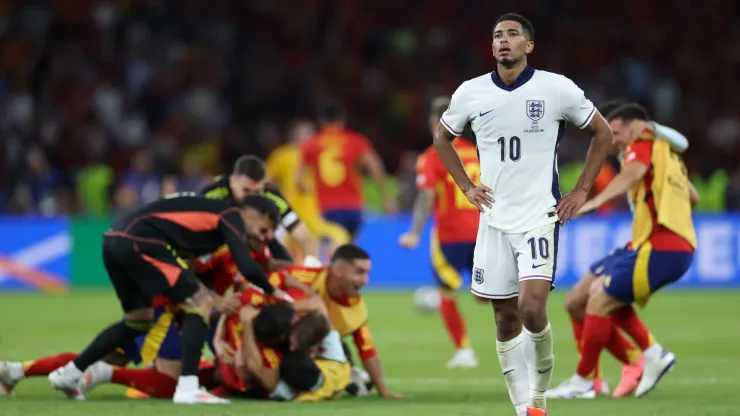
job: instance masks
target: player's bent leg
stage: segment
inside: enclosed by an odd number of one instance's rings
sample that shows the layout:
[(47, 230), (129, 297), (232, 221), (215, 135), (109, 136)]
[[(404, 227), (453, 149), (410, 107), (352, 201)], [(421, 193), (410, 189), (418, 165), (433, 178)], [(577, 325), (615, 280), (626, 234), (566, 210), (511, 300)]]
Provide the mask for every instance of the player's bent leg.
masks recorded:
[(89, 368), (85, 373), (81, 383), (81, 388), (86, 395), (99, 385), (106, 383), (112, 383), (133, 388), (144, 393), (150, 397), (161, 398), (173, 398), (177, 385), (177, 378), (161, 372), (152, 367), (138, 369), (114, 367), (107, 363), (103, 362), (97, 362)]
[(175, 302), (181, 305), (185, 311), (181, 329), (182, 355), (182, 367), (173, 401), (180, 404), (228, 404), (230, 401), (214, 396), (199, 386), (198, 370), (203, 346), (207, 339), (210, 329), (209, 325), (211, 312), (215, 306), (214, 300), (206, 287), (199, 283), (195, 275), (186, 270), (181, 275), (173, 288), (166, 295)]

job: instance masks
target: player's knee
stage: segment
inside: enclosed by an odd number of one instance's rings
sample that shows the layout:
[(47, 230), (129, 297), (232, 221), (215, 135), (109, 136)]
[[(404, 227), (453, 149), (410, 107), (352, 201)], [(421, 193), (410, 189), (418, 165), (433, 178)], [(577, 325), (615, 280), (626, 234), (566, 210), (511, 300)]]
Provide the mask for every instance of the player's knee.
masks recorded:
[(511, 339), (518, 335), (521, 330), (522, 324), (520, 315), (516, 303), (516, 299), (503, 301), (493, 301), (495, 318), (497, 329), (497, 340), (506, 341)]
[(531, 299), (525, 300), (520, 300), (519, 309), (522, 322), (525, 328), (532, 332), (539, 332), (546, 327), (547, 323), (546, 303), (542, 302), (538, 302)]
[(154, 363), (155, 369), (159, 372), (167, 375), (175, 379), (176, 379), (180, 376), (181, 366), (181, 361), (177, 360), (171, 360), (167, 359), (157, 358)]
[(149, 322), (153, 321), (154, 317), (154, 311), (152, 307), (146, 308), (138, 309), (126, 312), (123, 319), (127, 322)]
[(570, 316), (576, 319), (582, 318), (587, 304), (588, 296), (584, 296), (579, 291), (571, 290), (566, 294), (565, 301), (565, 306), (566, 310)]

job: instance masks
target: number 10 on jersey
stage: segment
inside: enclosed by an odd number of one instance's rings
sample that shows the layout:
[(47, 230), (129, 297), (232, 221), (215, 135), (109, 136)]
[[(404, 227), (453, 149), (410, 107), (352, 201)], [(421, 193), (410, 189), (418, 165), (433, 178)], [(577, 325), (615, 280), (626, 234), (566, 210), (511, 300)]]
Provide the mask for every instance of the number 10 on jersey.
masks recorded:
[(502, 162), (506, 161), (507, 151), (507, 145), (508, 147), (508, 155), (510, 160), (515, 162), (520, 160), (521, 152), (521, 142), (520, 138), (516, 136), (512, 136), (508, 141), (508, 144), (505, 137), (500, 137), (497, 141), (500, 146), (501, 158)]

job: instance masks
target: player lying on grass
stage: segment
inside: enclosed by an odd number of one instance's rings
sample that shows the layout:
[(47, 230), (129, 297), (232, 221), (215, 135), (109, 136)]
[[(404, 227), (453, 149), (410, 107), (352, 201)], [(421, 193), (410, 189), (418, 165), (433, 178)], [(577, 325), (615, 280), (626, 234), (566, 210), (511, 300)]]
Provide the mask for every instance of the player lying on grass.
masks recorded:
[[(583, 329), (583, 321), (590, 290), (597, 280), (603, 276), (604, 272), (613, 261), (621, 257), (628, 248), (618, 248), (590, 266), (589, 270), (573, 288), (566, 293), (565, 305), (571, 320), (576, 345), (580, 354)], [(624, 397), (634, 392), (638, 385), (644, 363), (640, 350), (631, 343), (623, 336), (621, 331), (616, 331), (610, 339), (606, 348), (616, 359), (624, 364), (621, 379), (613, 394), (613, 397)], [(669, 142), (672, 151), (681, 154), (688, 148), (688, 141), (685, 136), (673, 129), (661, 125), (655, 122), (650, 122), (657, 136)], [(609, 395), (609, 388), (602, 376), (599, 365), (593, 374), (594, 384), (594, 396)], [(620, 100), (615, 100), (603, 104), (598, 108), (602, 114), (608, 114), (627, 102)], [(560, 390), (568, 384), (567, 381), (560, 386), (548, 391), (548, 397), (560, 398)], [(633, 122), (633, 128), (642, 130), (643, 126)], [(613, 153), (618, 154), (620, 149), (616, 145)], [(619, 154), (620, 160), (623, 155)]]
[(575, 374), (559, 391), (561, 398), (587, 398), (593, 396), (594, 382), (588, 377), (595, 372), (601, 352), (620, 329), (629, 335), (643, 352), (645, 365), (641, 379), (634, 392), (637, 397), (645, 396), (675, 364), (676, 356), (657, 343), (631, 306), (634, 301), (643, 308), (655, 291), (680, 279), (690, 266), (696, 245), (696, 236), (692, 218), (692, 203), (698, 200), (698, 195), (688, 179), (686, 169), (679, 155), (672, 151), (667, 141), (659, 140), (654, 129), (646, 123), (648, 116), (643, 108), (633, 103), (625, 103), (606, 115), (614, 135), (614, 141), (625, 153), (622, 170), (603, 191), (585, 204), (578, 214), (583, 214), (620, 195), (627, 194), (634, 209), (631, 249), (622, 252), (609, 263), (604, 264), (604, 278), (593, 286), (588, 297), (583, 325), (582, 354)]
[(214, 306), (214, 300), (207, 289), (177, 253), (189, 253), (195, 257), (214, 252), (223, 245), (227, 244), (243, 276), (269, 293), (285, 299), (285, 294), (270, 285), (263, 271), (249, 255), (245, 222), (257, 228), (269, 228), (271, 221), (268, 215), (273, 205), (266, 197), (252, 196), (244, 199), (238, 208), (230, 202), (192, 196), (176, 196), (150, 203), (117, 221), (105, 235), (103, 245), (104, 263), (125, 315), (124, 320), (112, 325), (100, 333), (76, 359), (50, 374), (48, 378), (54, 387), (72, 397), (80, 398), (79, 383), (84, 371), (91, 365), (137, 337), (146, 334), (151, 326), (153, 317), (152, 299), (161, 293), (185, 311), (181, 328), (182, 338), (182, 368), (173, 402), (186, 404), (203, 403), (221, 404), (229, 402), (211, 395), (199, 387), (197, 375), (202, 346), (209, 334), (208, 321)]
[[(337, 248), (331, 259), (330, 265), (322, 268), (292, 267), (288, 269), (292, 275), (311, 287), (322, 299), (328, 312), (332, 327), (343, 337), (352, 336), (369, 377), (381, 397), (396, 398), (403, 396), (392, 393), (387, 386), (370, 330), (367, 324), (368, 314), (366, 304), (360, 293), (362, 287), (367, 285), (371, 263), (368, 253), (352, 243)], [(354, 387), (364, 388), (362, 370), (353, 368), (352, 394), (358, 394)], [(367, 394), (367, 389), (359, 391), (359, 395)], [(347, 358), (351, 361), (350, 353), (346, 350)]]
[[(430, 243), (433, 270), (441, 301), (439, 307), (439, 312), (456, 349), (455, 355), (447, 364), (447, 368), (460, 367), (477, 367), (478, 360), (468, 338), (464, 320), (456, 301), (456, 293), (462, 285), (464, 273), (472, 271), (476, 237), (478, 231), (479, 213), (476, 207), (470, 203), (446, 170), (432, 145), (418, 157), (416, 183), (419, 190), (414, 205), (411, 230), (399, 237), (399, 245), (413, 250), (418, 246), (421, 234), (430, 214), (434, 208), (435, 225)], [(468, 174), (476, 184), (480, 183), (480, 166), (475, 145), (463, 137), (459, 137), (454, 140), (454, 145)], [(432, 103), (429, 119), (430, 131), (434, 133), (442, 115), (449, 106), (450, 97), (438, 97)]]

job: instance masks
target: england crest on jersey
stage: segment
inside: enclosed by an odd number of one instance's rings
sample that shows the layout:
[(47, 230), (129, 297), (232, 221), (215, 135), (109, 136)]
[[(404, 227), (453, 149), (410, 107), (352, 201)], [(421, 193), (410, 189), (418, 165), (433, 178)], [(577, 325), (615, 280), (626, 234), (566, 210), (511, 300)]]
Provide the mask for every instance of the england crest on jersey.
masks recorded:
[(545, 109), (545, 104), (544, 100), (526, 100), (526, 112), (528, 117), (533, 121), (537, 121), (543, 118)]

